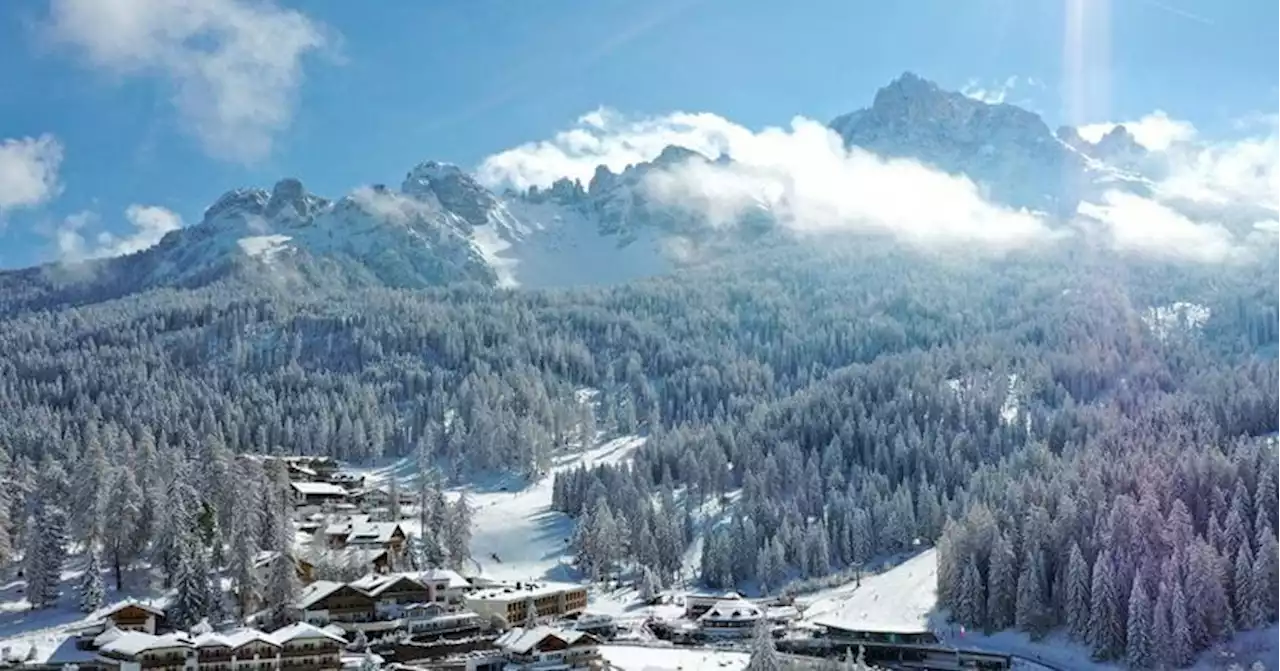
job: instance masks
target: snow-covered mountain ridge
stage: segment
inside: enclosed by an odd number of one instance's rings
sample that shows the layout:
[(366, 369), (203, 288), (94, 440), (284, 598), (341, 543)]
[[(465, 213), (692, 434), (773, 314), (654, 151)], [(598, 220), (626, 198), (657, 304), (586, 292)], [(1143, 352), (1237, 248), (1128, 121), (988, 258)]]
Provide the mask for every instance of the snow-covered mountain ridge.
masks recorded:
[[(601, 164), (587, 183), (564, 178), (543, 189), (495, 192), (459, 166), (429, 160), (411, 168), (398, 188), (374, 184), (334, 200), (308, 192), (299, 179), (283, 178), (270, 189), (240, 188), (228, 191), (207, 208), (200, 223), (168, 234), (154, 247), (126, 257), (95, 261), (71, 273), (55, 273), (59, 287), (87, 275), (97, 282), (94, 297), (163, 287), (192, 288), (230, 279), (290, 286), (381, 286), (414, 288), (469, 281), (492, 286), (538, 288), (614, 283), (662, 273), (700, 258), (708, 248), (739, 247), (774, 229), (779, 215), (762, 200), (734, 212), (734, 227), (711, 221), (695, 205), (653, 197), (650, 176), (697, 173), (676, 168), (732, 164), (729, 156), (707, 157), (680, 146), (666, 146), (658, 155), (615, 172)], [(1104, 193), (1117, 190), (1147, 197), (1153, 188), (1151, 156), (1122, 125), (1092, 144), (1069, 126), (1052, 131), (1037, 114), (1010, 104), (990, 104), (941, 87), (907, 72), (878, 91), (869, 107), (838, 117), (829, 126), (848, 145), (888, 158), (909, 158), (951, 174), (967, 175), (994, 202), (1064, 221), (1074, 217), (1083, 202), (1100, 202)], [(27, 279), (32, 272), (0, 273), (0, 283)]]

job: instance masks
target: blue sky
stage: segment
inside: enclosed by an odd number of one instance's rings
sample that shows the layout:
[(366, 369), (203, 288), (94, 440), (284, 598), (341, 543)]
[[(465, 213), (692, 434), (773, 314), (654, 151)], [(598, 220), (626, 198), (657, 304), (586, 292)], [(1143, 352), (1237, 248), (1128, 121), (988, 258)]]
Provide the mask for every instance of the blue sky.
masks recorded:
[[(420, 160), (437, 159), (474, 167), (486, 157), (516, 145), (549, 137), (601, 105), (640, 117), (676, 111), (713, 112), (750, 128), (787, 124), (795, 114), (822, 120), (868, 104), (876, 89), (907, 69), (949, 87), (1029, 106), (1053, 124), (1133, 120), (1158, 110), (1194, 126), (1199, 137), (1229, 136), (1251, 115), (1274, 115), (1277, 108), (1277, 3), (1212, 0), (902, 0), (897, 2), (737, 0), (435, 0), (428, 2), (189, 0), (180, 11), (169, 0), (55, 0), (5, 4), (0, 13), (0, 230), (0, 268), (55, 260), (68, 244), (129, 252), (143, 233), (197, 222), (203, 209), (230, 187), (272, 184), (280, 176), (297, 176), (314, 192), (335, 197), (370, 181), (398, 184), (407, 169)], [(35, 161), (44, 173), (21, 173)]]

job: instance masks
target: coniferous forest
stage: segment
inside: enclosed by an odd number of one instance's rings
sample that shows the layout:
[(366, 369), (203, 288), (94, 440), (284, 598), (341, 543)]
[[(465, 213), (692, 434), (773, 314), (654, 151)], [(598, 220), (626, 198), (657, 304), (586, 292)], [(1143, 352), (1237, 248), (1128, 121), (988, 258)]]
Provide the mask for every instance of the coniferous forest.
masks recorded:
[[(1124, 659), (1135, 665), (1186, 664), (1196, 650), (1277, 619), (1277, 270), (1275, 258), (1251, 264), (1192, 265), (1112, 255), (1073, 245), (1003, 257), (906, 250), (872, 238), (838, 244), (779, 244), (661, 278), (612, 287), (533, 292), (460, 285), (433, 290), (349, 289), (283, 293), (265, 285), (222, 283), (191, 291), (159, 290), (81, 306), (23, 301), (28, 308), (0, 316), (0, 480), (0, 564), (24, 563), (33, 604), (53, 597), (59, 568), (73, 549), (120, 573), (146, 562), (180, 585), (221, 569), (247, 580), (253, 552), (290, 543), (281, 474), (238, 456), (246, 453), (327, 455), (352, 461), (411, 455), (457, 482), (492, 469), (538, 476), (556, 455), (598, 431), (649, 436), (630, 463), (564, 472), (554, 480), (554, 507), (578, 519), (578, 566), (594, 577), (631, 563), (654, 588), (676, 580), (685, 552), (700, 543), (698, 579), (713, 587), (748, 585), (769, 593), (923, 546), (938, 547), (940, 603), (966, 627), (1044, 632), (1063, 627), (1102, 658)], [(723, 512), (704, 534), (694, 523), (710, 505)], [(592, 405), (582, 403), (582, 389), (598, 390)], [(264, 592), (296, 590), (283, 584), (260, 586)]]

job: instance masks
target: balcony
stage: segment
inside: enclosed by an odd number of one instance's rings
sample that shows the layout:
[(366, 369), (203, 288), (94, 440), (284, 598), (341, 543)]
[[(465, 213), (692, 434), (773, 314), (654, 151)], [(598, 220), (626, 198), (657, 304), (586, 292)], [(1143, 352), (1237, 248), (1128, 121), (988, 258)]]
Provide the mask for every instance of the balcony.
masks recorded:
[(283, 649), (280, 655), (284, 659), (301, 657), (329, 655), (337, 655), (341, 652), (339, 646), (335, 645), (324, 645), (307, 648), (302, 647), (294, 648), (287, 648)]

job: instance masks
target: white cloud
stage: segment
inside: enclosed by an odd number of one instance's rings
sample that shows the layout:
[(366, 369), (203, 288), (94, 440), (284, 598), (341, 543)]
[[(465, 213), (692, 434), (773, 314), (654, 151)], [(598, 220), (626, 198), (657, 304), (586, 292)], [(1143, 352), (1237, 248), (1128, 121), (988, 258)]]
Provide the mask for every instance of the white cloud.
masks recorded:
[(1228, 142), (1208, 143), (1181, 147), (1170, 157), (1168, 173), (1160, 185), (1161, 191), (1196, 201), (1219, 205), (1242, 204), (1277, 209), (1280, 205), (1280, 140), (1273, 127), (1270, 135)]
[(797, 117), (788, 128), (769, 128), (757, 133), (715, 115), (678, 113), (656, 118), (629, 120), (609, 111), (597, 111), (579, 120), (578, 125), (548, 141), (527, 144), (486, 159), (478, 170), (483, 182), (527, 187), (532, 184), (544, 186), (565, 175), (586, 181), (600, 163), (618, 172), (627, 165), (654, 159), (667, 145), (680, 145), (712, 158), (727, 154), (734, 160), (724, 163), (686, 162), (648, 173), (643, 189), (656, 201), (693, 210), (719, 225), (727, 225), (753, 209), (768, 208), (784, 226), (800, 234), (855, 230), (888, 232), (918, 244), (969, 242), (1004, 248), (1050, 239), (1055, 235), (1039, 217), (986, 202), (970, 180), (945, 174), (908, 160), (885, 160), (859, 149), (846, 150), (840, 138), (822, 123)]
[(126, 208), (125, 215), (133, 230), (122, 236), (105, 231), (92, 235), (92, 244), (84, 231), (100, 222), (97, 215), (86, 210), (69, 216), (53, 234), (60, 261), (72, 263), (92, 259), (122, 256), (141, 251), (157, 244), (166, 233), (181, 228), (183, 224), (180, 216), (165, 208), (157, 206), (134, 205)]
[[(990, 85), (983, 85), (976, 79), (970, 79), (960, 92), (966, 96), (990, 104), (1000, 104), (1005, 102), (1008, 96), (1019, 84), (1019, 77), (1010, 75), (1006, 80)], [(1024, 83), (1028, 85), (1038, 87), (1039, 81), (1029, 77)]]
[(58, 172), (63, 156), (62, 145), (52, 136), (47, 134), (36, 138), (6, 139), (0, 142), (0, 215), (11, 209), (36, 206), (46, 202), (58, 193)]
[(55, 39), (79, 48), (90, 65), (122, 75), (155, 74), (165, 77), (173, 86), (173, 102), (185, 124), (199, 139), (207, 152), (215, 157), (240, 161), (254, 161), (270, 153), (273, 134), (289, 125), (302, 75), (302, 57), (327, 43), (321, 27), (301, 13), (250, 0), (52, 0), (50, 30)]
[(1111, 244), (1115, 249), (1126, 252), (1134, 252), (1174, 259), (1183, 259), (1207, 263), (1214, 263), (1243, 259), (1248, 252), (1225, 227), (1214, 223), (1198, 223), (1170, 208), (1150, 199), (1117, 191), (1104, 193), (1103, 204), (1081, 203), (1080, 213), (1101, 223)]
[(1077, 130), (1082, 138), (1092, 143), (1096, 143), (1118, 125), (1122, 125), (1131, 133), (1138, 144), (1151, 151), (1165, 151), (1175, 144), (1189, 141), (1195, 138), (1196, 132), (1194, 125), (1189, 122), (1170, 118), (1167, 113), (1161, 110), (1157, 110), (1138, 119), (1118, 123), (1110, 122), (1082, 125)]
[(735, 141), (739, 142), (751, 132), (712, 113), (691, 114), (679, 112), (653, 119), (629, 119), (614, 111), (602, 108), (581, 116), (573, 128), (556, 134), (551, 140), (528, 143), (486, 158), (477, 170), (477, 176), (482, 182), (492, 186), (504, 185), (524, 189), (534, 185), (545, 187), (562, 177), (588, 182), (599, 164), (617, 173), (629, 165), (654, 159), (665, 146), (677, 145), (714, 157), (724, 153)]

